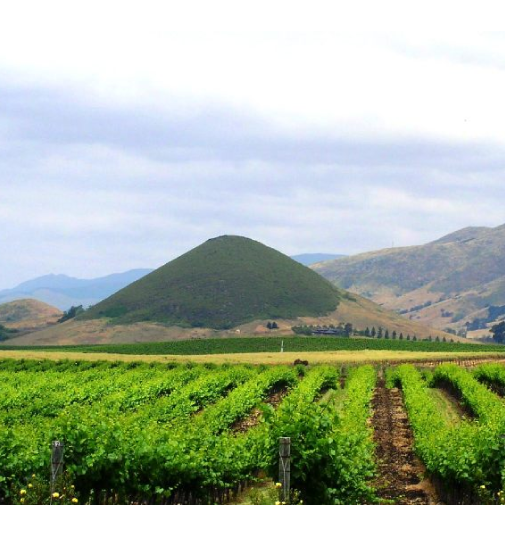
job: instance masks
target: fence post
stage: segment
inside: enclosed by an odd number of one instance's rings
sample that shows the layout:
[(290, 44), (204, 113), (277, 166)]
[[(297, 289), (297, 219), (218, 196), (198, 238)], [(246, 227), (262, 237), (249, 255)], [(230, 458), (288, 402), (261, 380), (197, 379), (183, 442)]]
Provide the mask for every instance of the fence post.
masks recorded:
[(283, 502), (289, 502), (290, 492), (290, 457), (291, 437), (281, 437), (279, 440), (279, 481), (282, 485), (281, 492), (281, 498)]
[(51, 447), (52, 447), (51, 456), (51, 479), (50, 483), (51, 495), (51, 500), (54, 490), (54, 486), (57, 480), (61, 475), (63, 471), (64, 445), (59, 441), (53, 441)]

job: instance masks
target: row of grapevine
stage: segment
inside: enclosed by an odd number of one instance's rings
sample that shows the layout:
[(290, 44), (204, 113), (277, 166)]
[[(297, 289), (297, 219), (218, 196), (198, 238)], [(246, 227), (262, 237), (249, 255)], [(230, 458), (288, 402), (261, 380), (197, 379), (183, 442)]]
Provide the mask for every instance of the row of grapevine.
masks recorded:
[[(289, 435), (293, 442), (293, 485), (307, 502), (352, 503), (371, 498), (371, 493), (366, 484), (373, 470), (373, 445), (367, 423), (371, 393), (375, 380), (374, 370), (368, 366), (351, 371), (342, 404), (336, 405), (331, 395), (317, 402), (324, 390), (339, 390), (338, 371), (333, 367), (297, 368), (287, 367), (148, 365), (72, 362), (51, 363), (0, 361), (0, 500), (16, 503), (16, 490), (26, 487), (32, 473), (44, 479), (48, 473), (49, 447), (52, 440), (58, 439), (65, 444), (66, 469), (80, 499), (93, 502), (103, 490), (117, 502), (214, 502), (221, 492), (232, 489), (240, 482), (255, 480), (262, 473), (276, 477), (278, 436)], [(245, 432), (237, 432), (232, 425), (250, 414), (254, 407), (262, 409), (257, 423)], [(287, 391), (278, 408), (265, 404), (268, 395), (281, 387)]]
[[(434, 476), (446, 492), (452, 489), (458, 489), (461, 496), (467, 500), (477, 496), (482, 486), (493, 494), (500, 492), (505, 484), (503, 471), (505, 460), (504, 442), (503, 435), (505, 431), (505, 406), (499, 398), (476, 380), (469, 372), (455, 365), (442, 365), (435, 370), (431, 380), (432, 384), (428, 384), (418, 370), (410, 365), (403, 365), (389, 372), (389, 381), (398, 383), (402, 387), (407, 410), (415, 438), (415, 448), (430, 474)], [(430, 385), (441, 384), (450, 386), (458, 392), (462, 400), (479, 420), (464, 419), (455, 426), (448, 423), (440, 413), (430, 391)]]
[[(278, 352), (283, 341), (285, 352), (307, 352), (349, 350), (359, 351), (366, 350), (376, 350), (422, 352), (451, 352), (493, 353), (497, 354), (505, 352), (505, 345), (487, 345), (467, 343), (453, 343), (433, 341), (413, 341), (385, 339), (324, 337), (301, 337), (292, 336), (286, 337), (223, 338), (127, 344), (117, 344), (82, 346), (29, 347), (30, 353), (39, 350), (45, 352), (51, 351), (66, 352), (99, 353), (140, 355), (201, 355), (270, 352)], [(23, 347), (10, 347), (3, 345), (0, 350), (23, 350)]]

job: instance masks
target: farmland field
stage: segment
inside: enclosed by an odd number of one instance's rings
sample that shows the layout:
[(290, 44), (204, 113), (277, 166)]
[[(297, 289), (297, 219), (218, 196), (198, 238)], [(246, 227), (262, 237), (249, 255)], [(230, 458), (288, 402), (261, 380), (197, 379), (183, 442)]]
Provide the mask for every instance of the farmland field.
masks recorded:
[(231, 338), (199, 339), (180, 341), (150, 342), (146, 343), (73, 346), (32, 346), (28, 347), (1, 345), (0, 352), (8, 350), (43, 351), (140, 355), (212, 355), (275, 352), (279, 352), (282, 345), (285, 352), (375, 351), (429, 353), (437, 352), (450, 353), (485, 353), (490, 354), (505, 353), (505, 345), (491, 345), (429, 341), (415, 341), (384, 339), (361, 338), (323, 337), (260, 337), (246, 338), (246, 337)]
[(274, 483), (278, 478), (278, 438), (291, 437), (291, 470), (292, 502), (314, 504), (372, 504), (501, 503), (505, 474), (505, 406), (501, 396), (505, 388), (505, 367), (498, 362), (465, 367), (451, 363), (430, 367), (412, 365), (316, 365), (306, 366), (154, 362), (107, 360), (90, 360), (88, 355), (82, 359), (0, 359), (0, 500), (4, 503), (42, 503), (50, 501), (49, 474), (52, 440), (64, 443), (64, 479), (56, 484), (58, 500), (85, 503), (211, 504), (233, 502), (240, 490), (254, 490), (260, 481), (275, 495)]

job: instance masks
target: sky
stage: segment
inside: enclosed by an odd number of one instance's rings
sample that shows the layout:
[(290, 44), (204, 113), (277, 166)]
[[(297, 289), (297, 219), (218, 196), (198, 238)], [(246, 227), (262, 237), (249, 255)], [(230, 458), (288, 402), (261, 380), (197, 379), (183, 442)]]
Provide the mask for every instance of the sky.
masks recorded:
[(423, 244), (466, 226), (497, 226), (505, 223), (505, 135), (505, 34), (420, 35), (415, 33), (241, 32), (175, 32), (130, 19), (123, 24), (119, 13), (107, 12), (96, 27), (85, 13), (52, 18), (44, 12), (25, 20), (21, 11), (0, 26), (0, 288), (8, 288), (30, 278), (54, 272), (79, 277), (94, 277), (135, 268), (156, 268), (210, 238), (228, 233), (247, 236), (291, 255), (308, 252), (351, 254), (390, 247)]

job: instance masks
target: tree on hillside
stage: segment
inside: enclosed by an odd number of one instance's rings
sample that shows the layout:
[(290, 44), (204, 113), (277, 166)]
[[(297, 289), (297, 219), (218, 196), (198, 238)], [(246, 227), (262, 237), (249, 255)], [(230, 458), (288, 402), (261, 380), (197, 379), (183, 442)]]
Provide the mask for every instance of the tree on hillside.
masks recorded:
[(415, 334), (412, 339), (415, 343), (417, 341), (417, 337)]
[(505, 344), (505, 321), (496, 325), (491, 328), (491, 332), (493, 333), (493, 337), (494, 341), (500, 344)]
[(77, 306), (71, 306), (69, 310), (65, 312), (64, 313), (60, 319), (58, 319), (58, 323), (62, 323), (74, 318), (80, 314), (84, 313), (84, 308), (81, 304)]
[(344, 327), (344, 331), (346, 336), (349, 337), (352, 335), (353, 331), (353, 325), (350, 323), (346, 323)]
[(366, 337), (370, 337), (370, 330), (368, 326), (367, 326), (365, 330), (364, 335)]
[(0, 341), (2, 341), (6, 340), (10, 338), (11, 334), (17, 333), (18, 330), (14, 329), (10, 329), (0, 324)]
[(376, 331), (375, 327), (372, 327), (371, 333), (371, 337), (374, 338), (376, 337)]
[(382, 339), (383, 337), (383, 328), (381, 327), (378, 328), (377, 337), (378, 339)]
[(390, 337), (389, 330), (386, 329), (384, 336), (385, 339), (390, 339)]
[(404, 338), (403, 333), (400, 333), (399, 338), (399, 340), (404, 340)]
[(397, 332), (395, 331), (393, 331), (392, 335), (392, 339), (395, 340), (397, 339)]

